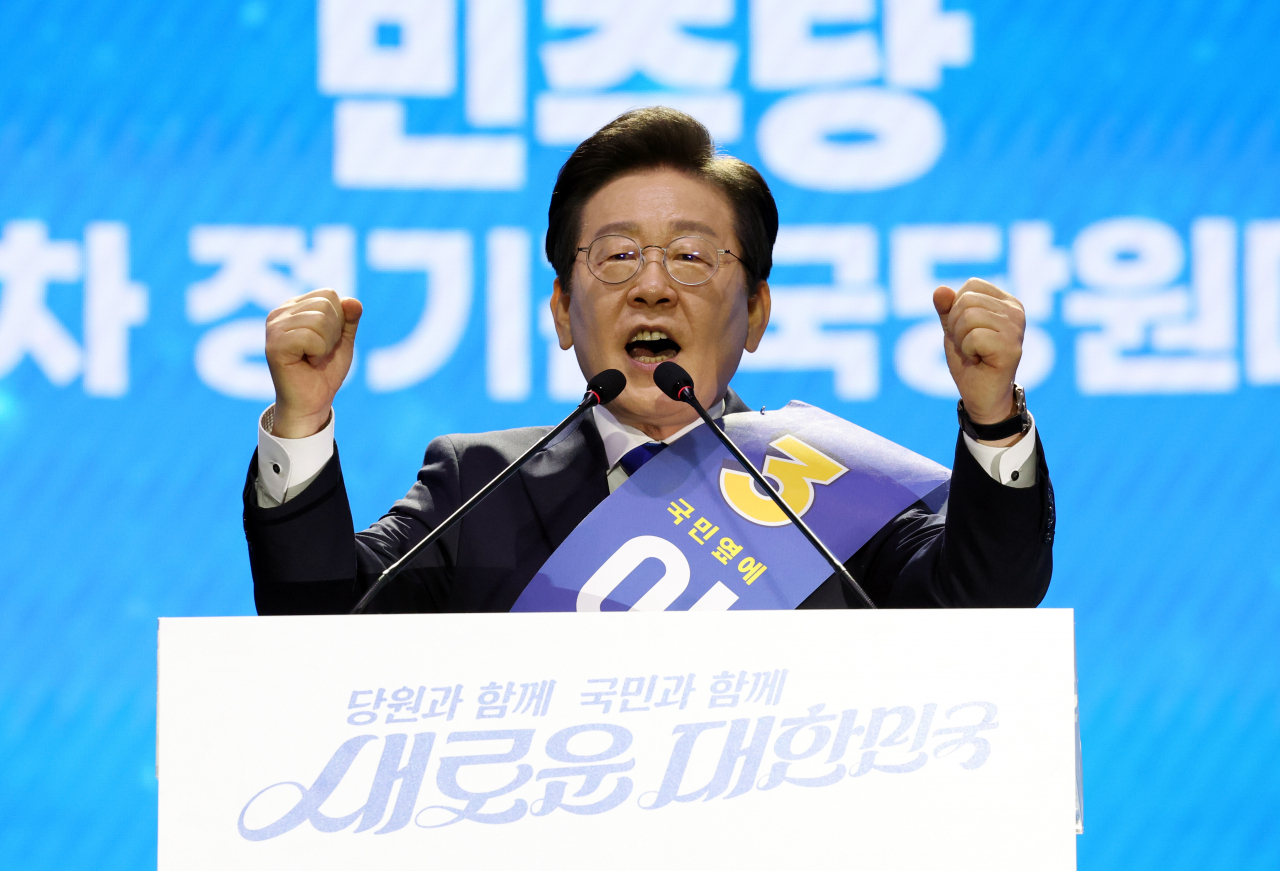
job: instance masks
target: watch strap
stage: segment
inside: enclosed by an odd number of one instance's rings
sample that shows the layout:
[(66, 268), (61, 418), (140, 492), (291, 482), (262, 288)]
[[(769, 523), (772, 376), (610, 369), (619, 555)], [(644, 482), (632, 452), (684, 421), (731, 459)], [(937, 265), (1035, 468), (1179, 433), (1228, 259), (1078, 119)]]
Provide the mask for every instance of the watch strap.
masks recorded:
[(1014, 385), (1015, 414), (1006, 420), (992, 424), (978, 424), (971, 419), (964, 407), (963, 400), (958, 401), (957, 413), (961, 429), (973, 439), (984, 441), (996, 441), (1027, 432), (1031, 426), (1031, 418), (1026, 408), (1025, 395), (1022, 386)]

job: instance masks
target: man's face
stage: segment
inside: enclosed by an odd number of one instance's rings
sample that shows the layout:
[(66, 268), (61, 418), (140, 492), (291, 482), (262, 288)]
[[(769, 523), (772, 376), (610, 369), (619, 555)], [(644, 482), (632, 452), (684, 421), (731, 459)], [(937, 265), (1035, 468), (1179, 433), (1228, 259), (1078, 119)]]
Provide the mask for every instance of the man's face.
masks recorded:
[(626, 374), (628, 387), (608, 408), (623, 422), (646, 429), (677, 430), (697, 417), (690, 407), (666, 397), (653, 383), (652, 372), (661, 361), (674, 360), (692, 375), (699, 400), (708, 408), (722, 397), (745, 349), (754, 352), (768, 323), (769, 289), (763, 281), (757, 294), (748, 299), (745, 271), (735, 257), (721, 255), (719, 269), (709, 282), (696, 286), (681, 285), (664, 270), (661, 249), (677, 238), (696, 234), (717, 248), (742, 253), (733, 230), (733, 213), (727, 200), (714, 187), (677, 171), (662, 169), (625, 175), (604, 187), (588, 201), (583, 211), (578, 247), (587, 247), (600, 235), (626, 235), (643, 246), (657, 245), (644, 251), (645, 262), (637, 275), (622, 284), (605, 284), (587, 268), (585, 251), (578, 255), (569, 292), (557, 280), (551, 304), (561, 348), (573, 347), (586, 378), (611, 367)]

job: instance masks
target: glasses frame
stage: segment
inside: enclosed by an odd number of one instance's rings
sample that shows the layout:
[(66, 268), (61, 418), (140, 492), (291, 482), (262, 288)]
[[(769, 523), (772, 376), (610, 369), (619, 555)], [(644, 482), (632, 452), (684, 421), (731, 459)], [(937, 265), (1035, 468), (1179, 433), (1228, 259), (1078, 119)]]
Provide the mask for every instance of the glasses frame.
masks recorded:
[(607, 281), (595, 273), (591, 266), (590, 260), (586, 257), (586, 265), (591, 275), (604, 284), (615, 286), (627, 283), (636, 277), (648, 262), (645, 256), (645, 251), (651, 248), (658, 248), (663, 252), (662, 263), (663, 269), (672, 280), (686, 287), (698, 287), (710, 282), (718, 273), (721, 266), (721, 255), (728, 255), (741, 262), (740, 256), (728, 249), (711, 248), (717, 253), (716, 262), (712, 272), (707, 278), (695, 283), (683, 282), (671, 272), (668, 262), (668, 252), (671, 246), (684, 239), (697, 239), (710, 245), (714, 244), (704, 237), (691, 234), (678, 237), (668, 242), (666, 246), (651, 245), (643, 246), (636, 240), (621, 234), (605, 234), (595, 239), (587, 246), (575, 248), (575, 252), (587, 253), (599, 240), (615, 237), (631, 242), (639, 252), (640, 256), (635, 269), (627, 278), (617, 281)]

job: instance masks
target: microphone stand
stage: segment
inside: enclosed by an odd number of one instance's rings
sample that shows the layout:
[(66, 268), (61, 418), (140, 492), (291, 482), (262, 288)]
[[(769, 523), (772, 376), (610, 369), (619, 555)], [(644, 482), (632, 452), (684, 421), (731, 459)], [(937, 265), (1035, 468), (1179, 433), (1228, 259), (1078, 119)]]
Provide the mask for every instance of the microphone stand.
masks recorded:
[(404, 569), (420, 551), (437, 540), (475, 505), (513, 474), (535, 453), (541, 449), (559, 434), (586, 410), (601, 403), (600, 390), (593, 382), (579, 406), (555, 427), (542, 437), (486, 485), (477, 492), (427, 535), (387, 568), (382, 573), (349, 613), (354, 615), (363, 613), (370, 603), (383, 588)]
[(848, 588), (852, 590), (867, 607), (873, 610), (877, 607), (847, 569), (823, 543), (809, 527), (780, 496), (722, 429), (718, 426), (698, 400), (690, 383), (679, 387), (674, 398), (689, 404), (712, 430), (755, 481), (826, 560)]

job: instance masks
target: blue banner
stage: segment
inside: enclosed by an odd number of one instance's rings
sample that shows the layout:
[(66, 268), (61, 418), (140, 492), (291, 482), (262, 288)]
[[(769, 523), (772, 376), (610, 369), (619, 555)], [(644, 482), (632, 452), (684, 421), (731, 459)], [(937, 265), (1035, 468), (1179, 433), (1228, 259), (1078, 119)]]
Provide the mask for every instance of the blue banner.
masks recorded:
[[(833, 569), (769, 497), (765, 496), (711, 430), (700, 425), (647, 462), (580, 523), (524, 590), (512, 611), (536, 611), (793, 609), (807, 598)], [(945, 502), (950, 472), (944, 467), (820, 409), (795, 401), (780, 410), (730, 414), (721, 419), (726, 433), (777, 488), (782, 499), (843, 562), (902, 510), (923, 499), (936, 510)]]
[(264, 315), (287, 296), (327, 284), (364, 302), (355, 367), (336, 403), (336, 430), (356, 529), (373, 522), (412, 485), (427, 443), (440, 434), (555, 423), (581, 398), (582, 373), (555, 341), (546, 310), (553, 274), (540, 253), (554, 174), (582, 135), (629, 106), (667, 102), (702, 117), (725, 150), (761, 168), (781, 210), (770, 327), (757, 353), (746, 355), (732, 386), (754, 409), (800, 398), (947, 466), (956, 441), (955, 402), (929, 297), (935, 283), (987, 277), (1023, 300), (1029, 323), (1020, 371), (1058, 497), (1053, 579), (1045, 605), (1076, 608), (1087, 807), (1081, 868), (1264, 871), (1280, 868), (1279, 787), (1269, 749), (1280, 743), (1280, 562), (1271, 497), (1280, 487), (1280, 90), (1275, 86), (1280, 3), (1209, 0), (1064, 3), (1057, 0), (287, 0), (6, 0), (0, 4), (0, 549), (0, 863), (31, 869), (143, 869), (155, 862), (155, 618), (255, 612), (239, 504), (259, 416), (273, 396), (262, 350)]

